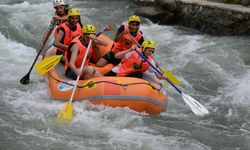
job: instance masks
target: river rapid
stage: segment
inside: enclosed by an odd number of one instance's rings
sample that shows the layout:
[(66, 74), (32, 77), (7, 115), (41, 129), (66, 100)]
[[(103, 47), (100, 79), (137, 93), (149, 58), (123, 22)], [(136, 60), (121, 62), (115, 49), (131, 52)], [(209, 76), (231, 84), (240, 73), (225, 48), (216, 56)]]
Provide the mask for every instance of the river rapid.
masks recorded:
[[(163, 83), (169, 98), (167, 110), (159, 115), (152, 116), (142, 113), (138, 113), (125, 108), (96, 107), (96, 111), (88, 111), (86, 106), (90, 105), (84, 102), (74, 102), (75, 116), (69, 124), (63, 125), (57, 125), (54, 121), (57, 113), (61, 110), (65, 103), (50, 100), (44, 79), (32, 71), (30, 78), (31, 82), (27, 85), (22, 85), (18, 82), (28, 71), (37, 53), (42, 35), (48, 28), (50, 20), (54, 12), (51, 0), (1, 0), (0, 5), (0, 65), (1, 69), (0, 76), (0, 150), (39, 150), (43, 149), (102, 150), (178, 150), (186, 149), (193, 150), (250, 150), (250, 67), (249, 36), (225, 36), (221, 37), (205, 35), (194, 30), (178, 26), (165, 26), (152, 23), (147, 18), (142, 18), (141, 29), (145, 37), (153, 39), (157, 42), (158, 46), (154, 56), (159, 62), (161, 67), (171, 71), (181, 82), (180, 89), (185, 93), (193, 97), (207, 108), (210, 113), (205, 116), (195, 116), (175, 89), (165, 82), (159, 81)], [(98, 30), (110, 23), (114, 26), (114, 30), (105, 34), (113, 40), (116, 30), (121, 24), (126, 22), (128, 17), (133, 14), (135, 6), (127, 0), (72, 0), (68, 2), (71, 7), (77, 7), (80, 11), (83, 24), (91, 23), (96, 25)]]

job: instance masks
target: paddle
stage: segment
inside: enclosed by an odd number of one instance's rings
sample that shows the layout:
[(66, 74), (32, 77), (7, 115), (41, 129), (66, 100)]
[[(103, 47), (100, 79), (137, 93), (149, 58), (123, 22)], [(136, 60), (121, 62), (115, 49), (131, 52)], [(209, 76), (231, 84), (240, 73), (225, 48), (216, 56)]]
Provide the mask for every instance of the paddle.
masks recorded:
[(57, 65), (60, 61), (62, 57), (62, 55), (56, 55), (49, 57), (42, 60), (35, 64), (35, 69), (38, 74), (42, 76), (42, 75), (46, 74), (46, 73)]
[[(169, 72), (171, 71), (165, 70), (163, 72), (163, 70), (159, 68), (162, 74), (164, 74), (168, 77), (170, 81), (176, 85), (180, 85), (180, 81), (172, 74), (174, 73)], [(138, 47), (142, 47), (135, 39), (130, 33), (129, 35), (134, 41), (137, 45)]]
[[(59, 63), (62, 56), (60, 55), (53, 55), (55, 56), (51, 56), (45, 59), (44, 59), (37, 63), (35, 65), (36, 72), (40, 75), (44, 75), (45, 74), (53, 68)], [(108, 25), (105, 27), (100, 31), (96, 34), (97, 37), (103, 33), (103, 32), (112, 30), (112, 25)]]
[[(203, 106), (200, 103), (190, 96), (185, 94), (172, 83), (173, 82), (168, 79), (169, 78), (164, 78), (180, 93), (178, 94), (181, 94), (183, 99), (186, 103), (196, 115), (204, 115), (209, 113), (207, 109)], [(136, 52), (151, 66), (155, 71), (162, 76), (163, 74), (154, 66), (148, 61), (146, 57), (142, 55), (139, 51), (135, 49)]]
[[(41, 48), (38, 53), (33, 63), (30, 68), (28, 73), (23, 77), (22, 78), (20, 81), (20, 83), (24, 85), (29, 84), (30, 79), (29, 78), (31, 72), (39, 56), (43, 50), (45, 48)], [(55, 24), (53, 24), (53, 27), (49, 29), (48, 33), (44, 40), (44, 45), (46, 43), (50, 35), (54, 29), (55, 28)]]
[(109, 24), (106, 26), (100, 31), (96, 34), (97, 37), (103, 33), (103, 32), (107, 31), (111, 31), (113, 29), (111, 24)]
[[(73, 115), (73, 106), (72, 102), (76, 89), (78, 82), (80, 78), (80, 75), (78, 75), (76, 81), (76, 82), (73, 89), (69, 102), (66, 103), (63, 109), (59, 112), (57, 116), (57, 120), (55, 120), (59, 123), (61, 123), (65, 122), (70, 121)], [(87, 48), (84, 58), (81, 65), (80, 70), (82, 70), (88, 54), (92, 41), (91, 39), (90, 41)]]
[(162, 70), (159, 66), (158, 68), (160, 69), (161, 73), (167, 76), (169, 80), (175, 84), (176, 85), (180, 85), (180, 82), (170, 71), (166, 70)]

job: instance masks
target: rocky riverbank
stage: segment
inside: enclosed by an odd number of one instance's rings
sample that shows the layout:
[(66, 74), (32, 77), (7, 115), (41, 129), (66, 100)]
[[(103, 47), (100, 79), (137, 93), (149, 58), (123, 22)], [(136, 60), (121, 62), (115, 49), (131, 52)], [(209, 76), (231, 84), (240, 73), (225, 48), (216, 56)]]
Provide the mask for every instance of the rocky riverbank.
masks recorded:
[(135, 14), (146, 17), (156, 23), (167, 25), (180, 25), (196, 29), (204, 33), (212, 35), (250, 35), (250, 8), (241, 4), (228, 4), (210, 1), (200, 0), (130, 0), (139, 6), (135, 13)]

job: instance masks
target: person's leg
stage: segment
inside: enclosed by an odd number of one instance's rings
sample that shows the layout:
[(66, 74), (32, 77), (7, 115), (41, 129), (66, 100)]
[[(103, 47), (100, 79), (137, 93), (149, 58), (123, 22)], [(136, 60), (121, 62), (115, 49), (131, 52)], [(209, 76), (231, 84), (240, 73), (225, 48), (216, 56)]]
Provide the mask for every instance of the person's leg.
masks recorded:
[(106, 65), (111, 62), (112, 63), (111, 61), (114, 59), (114, 55), (112, 51), (110, 51), (104, 55), (96, 64), (97, 67), (102, 67)]
[(108, 61), (106, 59), (102, 58), (96, 63), (97, 68), (98, 67), (102, 67), (106, 65), (107, 63), (108, 65)]
[(103, 77), (103, 76), (100, 72), (96, 71), (93, 67), (89, 67), (89, 71), (90, 69), (92, 73), (91, 75), (94, 77)]
[(68, 68), (66, 71), (65, 76), (70, 78), (74, 80), (78, 79), (77, 78), (77, 75), (70, 69)]
[(92, 67), (91, 66), (87, 66), (83, 68), (82, 72), (86, 74), (88, 76), (86, 77), (85, 75), (85, 78), (96, 77), (102, 77), (103, 75), (97, 71)]

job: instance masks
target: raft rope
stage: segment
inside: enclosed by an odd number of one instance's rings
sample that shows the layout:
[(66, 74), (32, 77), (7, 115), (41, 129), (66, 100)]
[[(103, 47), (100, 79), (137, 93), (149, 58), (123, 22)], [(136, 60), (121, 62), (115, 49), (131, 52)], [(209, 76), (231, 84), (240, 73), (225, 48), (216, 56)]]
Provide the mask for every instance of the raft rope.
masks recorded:
[[(77, 85), (77, 88), (84, 88), (86, 87), (90, 88), (94, 86), (95, 84), (102, 83), (107, 83), (121, 86), (126, 87), (131, 86), (129, 85), (134, 85), (145, 84), (149, 86), (154, 90), (156, 90), (160, 92), (163, 87), (164, 86), (160, 83), (157, 84), (161, 86), (158, 88), (151, 84), (152, 83), (146, 82), (140, 82), (134, 83), (122, 84), (109, 81), (99, 81), (95, 82), (91, 81), (92, 82), (89, 82), (85, 85), (81, 86)], [(74, 86), (74, 84), (68, 83), (56, 78), (49, 72), (49, 74), (52, 78), (58, 82), (66, 84), (72, 86)]]

